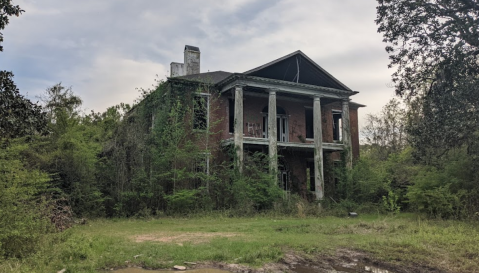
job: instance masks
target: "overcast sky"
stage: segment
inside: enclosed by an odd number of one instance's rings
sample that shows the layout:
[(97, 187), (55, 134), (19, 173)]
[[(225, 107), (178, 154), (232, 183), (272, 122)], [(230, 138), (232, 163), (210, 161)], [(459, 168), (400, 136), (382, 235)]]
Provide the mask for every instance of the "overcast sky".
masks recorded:
[(14, 79), (22, 94), (33, 100), (47, 88), (59, 82), (72, 88), (84, 101), (83, 108), (87, 111), (104, 111), (107, 107), (122, 103), (131, 103), (140, 95), (136, 88), (150, 88), (156, 79), (166, 79), (171, 61), (183, 62), (184, 44), (198, 46), (201, 51), (201, 72), (214, 71), (243, 72), (298, 50), (302, 51), (322, 67), (350, 88), (361, 93), (352, 97), (353, 101), (368, 105), (360, 110), (360, 124), (364, 123), (366, 113), (377, 113), (394, 95), (390, 77), (393, 71), (387, 68), (388, 58), (380, 35), (374, 22), (377, 2), (373, 0), (283, 0), (279, 1), (257, 0), (178, 0), (174, 1), (144, 0), (80, 0), (13, 0), (14, 5), (19, 5), (26, 11), (19, 17), (12, 17), (4, 32), (4, 52), (0, 54), (0, 69), (14, 71)]

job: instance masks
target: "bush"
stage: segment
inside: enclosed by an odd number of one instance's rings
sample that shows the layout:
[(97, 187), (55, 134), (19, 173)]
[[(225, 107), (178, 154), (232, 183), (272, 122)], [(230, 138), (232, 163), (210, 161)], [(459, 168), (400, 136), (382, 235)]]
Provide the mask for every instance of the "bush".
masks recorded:
[(18, 159), (18, 152), (23, 147), (11, 145), (13, 146), (0, 150), (0, 252), (0, 256), (9, 257), (22, 257), (26, 256), (34, 251), (40, 243), (43, 235), (52, 229), (46, 205), (41, 195), (46, 190), (49, 180), (48, 175), (36, 170), (27, 170)]

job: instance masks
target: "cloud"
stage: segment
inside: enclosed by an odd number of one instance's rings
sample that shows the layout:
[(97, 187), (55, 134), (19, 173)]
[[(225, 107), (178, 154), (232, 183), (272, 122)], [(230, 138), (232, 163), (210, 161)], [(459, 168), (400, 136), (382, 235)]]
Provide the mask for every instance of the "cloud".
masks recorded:
[(198, 1), (90, 0), (76, 1), (45, 0), (19, 0), (14, 2), (27, 11), (18, 18), (13, 18), (5, 30), (5, 52), (0, 54), (0, 69), (12, 70), (16, 75), (15, 80), (21, 91), (32, 96), (42, 93), (46, 88), (61, 81), (64, 85), (73, 87), (74, 92), (83, 98), (85, 108), (101, 111), (120, 102), (131, 103), (138, 95), (135, 88), (152, 86), (157, 75), (164, 79), (168, 73), (170, 61), (183, 62), (183, 48), (185, 44), (199, 46), (202, 54), (201, 66), (203, 71), (223, 70), (233, 72), (243, 72), (283, 56), (299, 49), (350, 88), (362, 92), (352, 98), (357, 102), (367, 104), (368, 108), (360, 110), (360, 120), (368, 112), (377, 112), (393, 94), (393, 90), (387, 87), (392, 72), (387, 69), (388, 60), (374, 21), (376, 1), (368, 0), (319, 1), (315, 0), (296, 1), (292, 0), (268, 1), (241, 0), (225, 1), (208, 0)]

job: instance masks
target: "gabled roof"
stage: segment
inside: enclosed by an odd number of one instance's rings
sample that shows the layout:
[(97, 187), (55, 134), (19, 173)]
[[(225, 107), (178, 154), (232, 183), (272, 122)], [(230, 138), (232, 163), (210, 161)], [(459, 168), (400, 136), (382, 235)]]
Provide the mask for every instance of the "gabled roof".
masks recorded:
[(322, 68), (302, 52), (299, 50), (268, 63), (245, 72), (243, 74), (259, 77), (279, 80), (300, 83), (311, 85), (333, 88), (342, 90), (351, 91), (351, 89), (346, 86)]

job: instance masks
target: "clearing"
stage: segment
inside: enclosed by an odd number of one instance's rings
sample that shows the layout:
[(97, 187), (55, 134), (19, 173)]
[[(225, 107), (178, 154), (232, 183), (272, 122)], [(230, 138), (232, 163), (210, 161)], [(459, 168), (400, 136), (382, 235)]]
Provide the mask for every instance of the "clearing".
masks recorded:
[[(476, 224), (458, 221), (426, 220), (412, 214), (400, 214), (395, 216), (373, 215), (361, 215), (356, 218), (323, 217), (305, 218), (262, 216), (247, 218), (231, 218), (220, 215), (188, 218), (164, 218), (144, 220), (128, 219), (106, 219), (90, 220), (84, 225), (76, 226), (51, 238), (37, 255), (23, 261), (5, 261), (0, 263), (0, 272), (56, 272), (64, 269), (68, 272), (94, 272), (131, 267), (141, 267), (149, 269), (167, 269), (177, 265), (185, 265), (190, 268), (215, 267), (237, 272), (294, 271), (299, 273), (312, 272), (424, 272), (476, 272), (479, 267), (479, 231)], [(373, 271), (381, 269), (388, 271)]]

